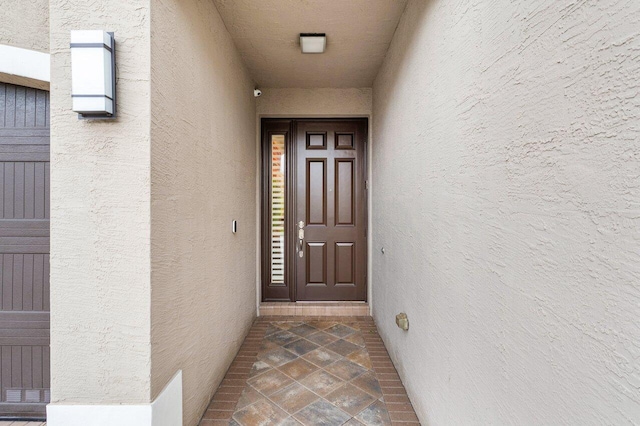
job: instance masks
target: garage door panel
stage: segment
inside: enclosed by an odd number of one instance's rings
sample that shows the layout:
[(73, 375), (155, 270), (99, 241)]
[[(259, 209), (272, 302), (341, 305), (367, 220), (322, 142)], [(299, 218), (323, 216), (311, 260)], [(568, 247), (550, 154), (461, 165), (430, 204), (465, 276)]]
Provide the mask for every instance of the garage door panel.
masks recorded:
[(44, 417), (46, 404), (50, 398), (50, 382), (49, 261), (49, 92), (0, 83), (0, 293), (0, 417)]
[(40, 162), (12, 161), (15, 156), (0, 152), (0, 174), (2, 180), (1, 185), (3, 192), (3, 207), (1, 211), (1, 219), (49, 219), (48, 205), (49, 173), (48, 163)]

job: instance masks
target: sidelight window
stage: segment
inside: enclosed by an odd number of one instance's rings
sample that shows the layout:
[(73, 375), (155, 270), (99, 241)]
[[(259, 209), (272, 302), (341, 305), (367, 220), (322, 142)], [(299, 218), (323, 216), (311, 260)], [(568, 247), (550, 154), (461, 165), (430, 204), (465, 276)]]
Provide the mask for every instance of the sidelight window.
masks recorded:
[(285, 160), (285, 135), (271, 135), (271, 174), (270, 193), (271, 229), (271, 284), (284, 284), (285, 258), (285, 181), (286, 177)]

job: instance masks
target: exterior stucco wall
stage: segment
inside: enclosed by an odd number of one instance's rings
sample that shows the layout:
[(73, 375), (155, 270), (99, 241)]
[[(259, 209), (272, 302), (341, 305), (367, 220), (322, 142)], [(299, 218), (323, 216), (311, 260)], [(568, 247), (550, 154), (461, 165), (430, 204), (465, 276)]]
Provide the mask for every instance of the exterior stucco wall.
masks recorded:
[(0, 44), (2, 44), (49, 53), (49, 0), (5, 0), (0, 3)]
[[(51, 0), (51, 223), (51, 378), (53, 403), (144, 403), (150, 400), (150, 132), (150, 100), (149, 3), (117, 0), (94, 2), (59, 0)], [(70, 30), (79, 28), (113, 30), (118, 44), (118, 118), (114, 121), (78, 120), (77, 114), (71, 111)]]
[[(557, 1), (471, 2), (410, 0), (374, 87), (374, 252), (374, 317), (423, 424), (628, 424), (640, 422), (639, 308), (640, 304), (640, 186), (639, 104), (640, 38), (637, 25), (640, 3), (610, 0), (581, 2)], [(404, 333), (394, 324), (394, 314), (407, 311), (411, 329)]]
[(257, 113), (259, 117), (264, 116), (298, 117), (303, 116), (351, 116), (355, 115), (366, 116), (371, 114), (372, 106), (372, 88), (316, 88), (312, 89), (296, 88), (265, 88), (261, 97), (257, 98)]
[[(253, 84), (213, 3), (207, 0), (153, 0), (151, 26), (151, 138), (151, 247), (152, 283), (151, 299), (152, 341), (152, 397), (156, 396), (179, 369), (183, 370), (184, 425), (196, 425), (242, 342), (256, 314), (255, 278), (256, 274), (256, 203), (255, 100), (253, 96)], [(234, 235), (230, 228), (234, 219), (238, 221), (238, 232)]]

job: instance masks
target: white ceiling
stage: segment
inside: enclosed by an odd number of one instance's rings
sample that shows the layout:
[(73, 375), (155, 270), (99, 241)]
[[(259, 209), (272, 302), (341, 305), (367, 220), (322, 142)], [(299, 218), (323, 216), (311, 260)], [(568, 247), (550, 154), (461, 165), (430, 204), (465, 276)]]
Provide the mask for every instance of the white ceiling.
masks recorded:
[[(406, 4), (406, 0), (213, 0), (244, 61), (256, 83), (261, 87), (370, 87), (384, 58), (398, 22)], [(298, 33), (327, 33), (327, 47), (324, 54), (301, 54)]]

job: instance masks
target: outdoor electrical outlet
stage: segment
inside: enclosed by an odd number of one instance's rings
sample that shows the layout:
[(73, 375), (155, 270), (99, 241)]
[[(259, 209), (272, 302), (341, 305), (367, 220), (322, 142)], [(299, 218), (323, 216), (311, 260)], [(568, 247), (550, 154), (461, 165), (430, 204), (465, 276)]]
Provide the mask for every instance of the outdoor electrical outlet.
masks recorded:
[(398, 327), (405, 331), (408, 331), (409, 327), (409, 322), (406, 313), (401, 313), (396, 315), (396, 323)]

